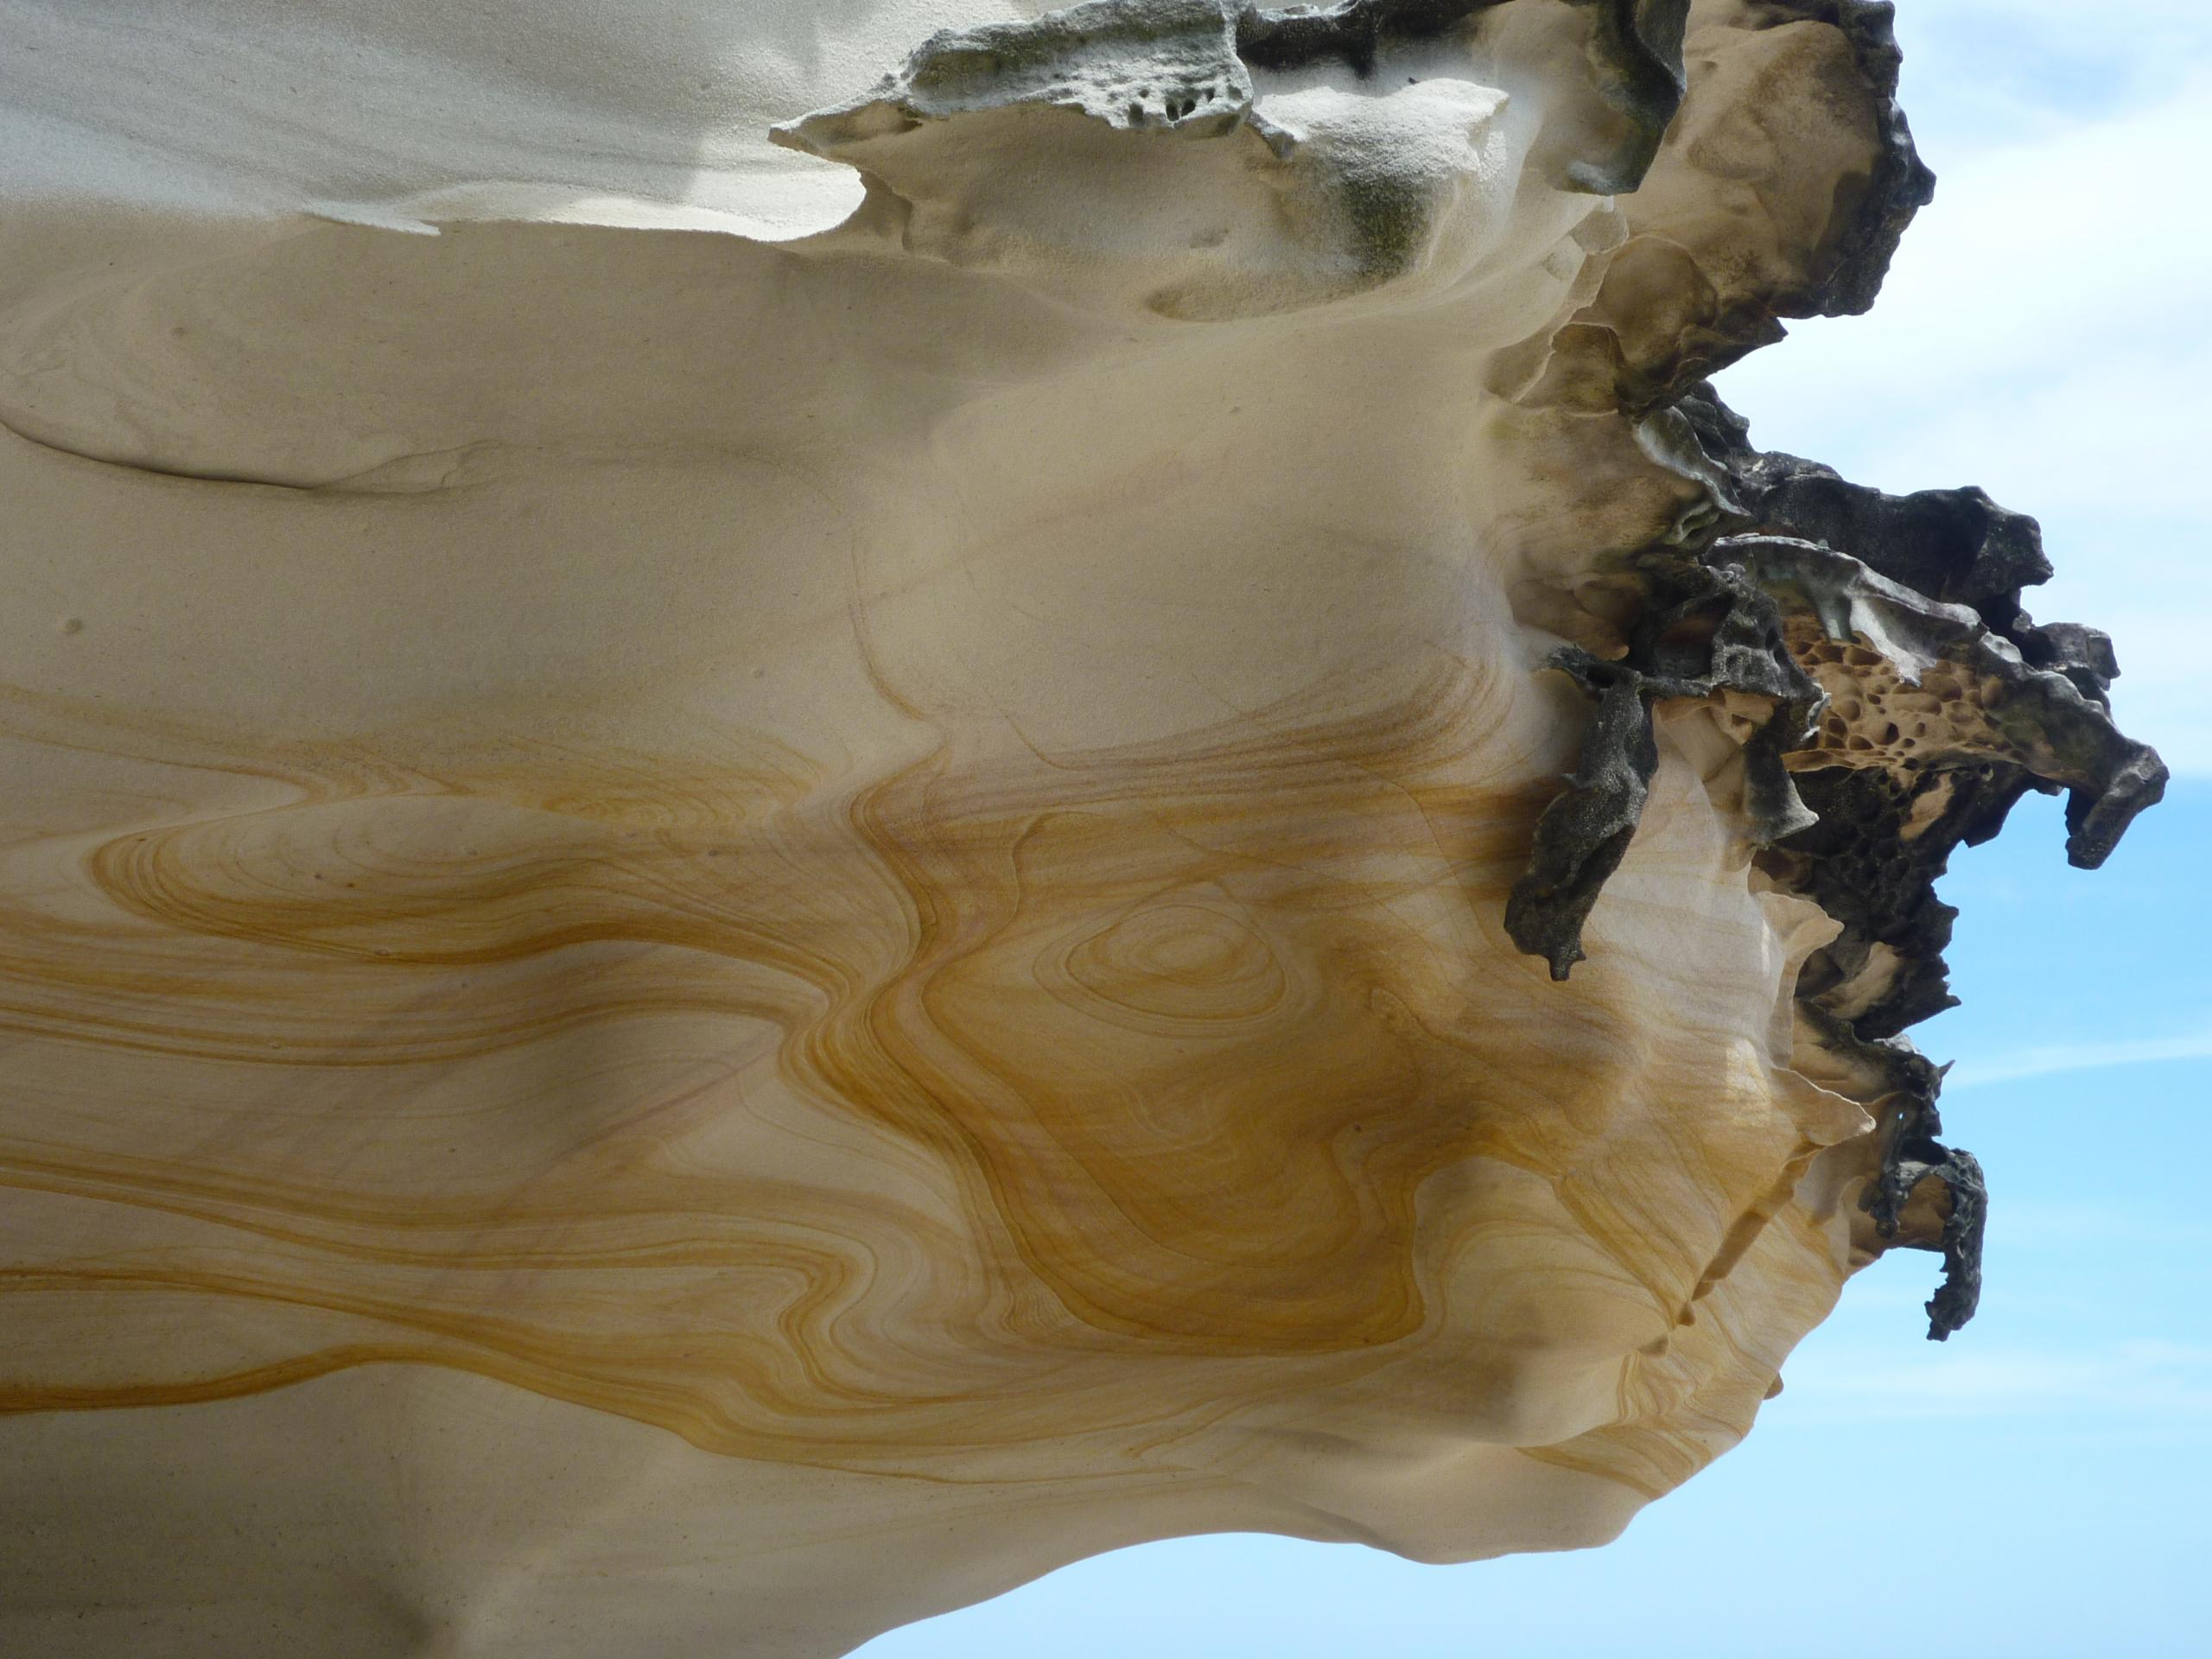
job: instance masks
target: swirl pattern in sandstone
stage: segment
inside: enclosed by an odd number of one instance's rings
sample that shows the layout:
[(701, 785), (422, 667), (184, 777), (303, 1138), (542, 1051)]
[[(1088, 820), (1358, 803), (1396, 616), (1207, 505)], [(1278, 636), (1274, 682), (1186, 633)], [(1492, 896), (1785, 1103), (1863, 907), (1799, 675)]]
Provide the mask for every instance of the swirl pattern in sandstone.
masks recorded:
[(1445, 1560), (1594, 1543), (1735, 1442), (1852, 1271), (1894, 1243), (1942, 1250), (1936, 1335), (1972, 1313), (1982, 1192), (1974, 1161), (1939, 1141), (1935, 1071), (1897, 1035), (1945, 1000), (1934, 874), (2031, 786), (2070, 789), (2075, 860), (2098, 861), (2164, 773), (2110, 726), (2102, 636), (2031, 623), (2018, 596), (2045, 573), (2033, 525), (1969, 491), (1893, 500), (1752, 446), (1702, 379), (1800, 315), (1864, 308), (1927, 181), (1896, 107), (1887, 8), (1842, 0), (1364, 0), (1303, 12), (1208, 0), (602, 7), (68, 6), (8, 0), (0, 96), (0, 485), (7, 505), (0, 1195), (0, 1622), (27, 1652), (828, 1654), (1103, 1548), (1204, 1529), (1268, 1529)]

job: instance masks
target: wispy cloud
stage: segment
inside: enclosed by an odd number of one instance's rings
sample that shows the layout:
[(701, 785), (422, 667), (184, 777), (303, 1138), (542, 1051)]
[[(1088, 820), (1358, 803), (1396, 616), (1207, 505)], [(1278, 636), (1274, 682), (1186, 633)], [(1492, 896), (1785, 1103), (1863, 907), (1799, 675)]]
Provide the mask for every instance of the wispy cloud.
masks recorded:
[[(2005, 1199), (1993, 1224), (2002, 1229), (2011, 1249), (2019, 1249), (2017, 1240), (2031, 1240), (2036, 1248), (2065, 1252), (2078, 1261), (2090, 1249), (2105, 1258), (2120, 1259), (2128, 1253), (2173, 1252), (2177, 1259), (2201, 1262), (2212, 1258), (2212, 1215), (2180, 1215), (2158, 1208), (2146, 1213), (2141, 1207), (2027, 1197)], [(1856, 1285), (1851, 1294), (1855, 1300), (1865, 1294)]]
[(1830, 1353), (1816, 1363), (1785, 1368), (1783, 1400), (1791, 1402), (1788, 1415), (1801, 1422), (1856, 1422), (1929, 1418), (2067, 1417), (2082, 1425), (2151, 1421), (2212, 1427), (2212, 1347), (2139, 1340), (2094, 1354), (2059, 1353), (2031, 1348), (1974, 1351), (1940, 1350), (1910, 1359)]
[(1961, 1061), (1946, 1077), (1945, 1094), (2042, 1076), (2160, 1062), (2212, 1058), (2212, 1029), (2179, 1034), (2118, 1041), (2052, 1045), (2027, 1047), (1979, 1060)]

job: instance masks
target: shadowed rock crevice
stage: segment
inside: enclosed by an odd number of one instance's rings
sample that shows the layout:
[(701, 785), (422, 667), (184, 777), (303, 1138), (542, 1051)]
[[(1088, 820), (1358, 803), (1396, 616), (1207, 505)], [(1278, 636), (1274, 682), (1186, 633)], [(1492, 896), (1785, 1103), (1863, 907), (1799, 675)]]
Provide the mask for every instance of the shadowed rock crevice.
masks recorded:
[[(1682, 47), (1689, 0), (1567, 0), (1592, 12), (1592, 54), (1599, 94), (1625, 130), (1620, 149), (1610, 160), (1571, 164), (1568, 175), (1574, 187), (1605, 195), (1633, 189), (1656, 154), (1683, 92)], [(1245, 3), (1236, 13), (1236, 48), (1245, 63), (1255, 68), (1288, 72), (1327, 60), (1341, 61), (1363, 78), (1374, 74), (1379, 57), (1391, 46), (1445, 36), (1474, 15), (1506, 0), (1344, 0), (1337, 6), (1272, 10)]]
[[(1440, 41), (1509, 0), (1346, 0), (1332, 7), (1273, 9), (1226, 0), (1094, 0), (1036, 18), (938, 31), (865, 96), (777, 129), (778, 143), (838, 159), (854, 145), (899, 134), (923, 124), (1024, 107), (1065, 109), (1122, 130), (1163, 130), (1193, 137), (1219, 137), (1249, 126), (1282, 159), (1299, 148), (1299, 136), (1260, 110), (1254, 73), (1281, 74), (1338, 63), (1366, 80), (1390, 51)], [(1614, 127), (1610, 149), (1567, 162), (1563, 187), (1603, 196), (1634, 189), (1656, 156), (1683, 93), (1682, 42), (1690, 0), (1567, 0), (1591, 15), (1586, 48), (1593, 89)]]
[(1625, 658), (1607, 663), (1575, 646), (1556, 652), (1549, 664), (1598, 697), (1577, 772), (1539, 820), (1529, 870), (1514, 887), (1506, 912), (1507, 930), (1520, 949), (1546, 959), (1556, 981), (1584, 957), (1580, 931), (1603, 886), (1626, 852), (1659, 759), (1652, 732), (1652, 704), (1666, 699), (1705, 699), (1732, 692), (1766, 701), (1771, 707), (1745, 743), (1746, 802), (1755, 842), (1768, 846), (1813, 823), (1786, 770), (1783, 756), (1805, 741), (1821, 698), (1819, 689), (1790, 657), (1774, 602), (1731, 566), (1673, 559), (1651, 569), (1653, 607), (1637, 623)]

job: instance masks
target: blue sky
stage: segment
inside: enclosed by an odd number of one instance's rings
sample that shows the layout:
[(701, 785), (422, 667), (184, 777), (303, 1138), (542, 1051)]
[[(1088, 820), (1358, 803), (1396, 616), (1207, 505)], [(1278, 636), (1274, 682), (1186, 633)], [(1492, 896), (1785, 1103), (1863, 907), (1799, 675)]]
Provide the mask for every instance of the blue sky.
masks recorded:
[(2122, 721), (2176, 765), (2177, 786), (2100, 874), (2066, 867), (2057, 803), (2031, 799), (1997, 843), (1961, 854), (1941, 892), (1964, 912), (1950, 958), (1964, 1005), (1914, 1033), (1929, 1053), (1958, 1061), (1943, 1103), (1952, 1137), (1982, 1157), (1993, 1183), (1987, 1290), (1979, 1319), (1947, 1345), (1921, 1339), (1935, 1258), (1901, 1252), (1855, 1280), (1837, 1314), (1799, 1349), (1751, 1440), (1599, 1552), (1430, 1568), (1362, 1548), (1249, 1536), (1175, 1541), (1084, 1561), (992, 1602), (880, 1637), (865, 1659), (1184, 1659), (1500, 1656), (1835, 1659), (1946, 1647), (2008, 1659), (2196, 1659), (2212, 1653), (2212, 1586), (2204, 1499), (2212, 1484), (2212, 898), (2201, 850), (2212, 847), (2212, 560), (2204, 398), (2212, 383), (2212, 236), (2188, 186), (2212, 156), (2212, 0), (1904, 0), (1904, 100), (1940, 184), (1872, 317), (1810, 323), (1723, 381), (1763, 445), (1812, 455), (1893, 491), (1972, 483), (2042, 518), (2060, 578), (2030, 600), (2037, 616), (2105, 626), (2119, 643)]

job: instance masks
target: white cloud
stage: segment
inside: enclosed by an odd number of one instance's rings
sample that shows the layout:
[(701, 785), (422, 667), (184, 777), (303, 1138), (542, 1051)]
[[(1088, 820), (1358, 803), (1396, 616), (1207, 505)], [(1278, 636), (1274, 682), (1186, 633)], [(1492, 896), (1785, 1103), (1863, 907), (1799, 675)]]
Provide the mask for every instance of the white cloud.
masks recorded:
[(2033, 1046), (2008, 1050), (1999, 1058), (1961, 1061), (1945, 1078), (1945, 1096), (1967, 1090), (2048, 1075), (2158, 1062), (2212, 1058), (2212, 1029), (2192, 1033), (2131, 1040)]
[(1988, 141), (2125, 104), (2145, 102), (2212, 57), (2212, 16), (2199, 0), (2099, 0), (2093, 28), (2086, 28), (2081, 0), (1904, 0), (1896, 23), (1905, 53), (1904, 87), (1909, 106), (1942, 162)]

